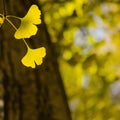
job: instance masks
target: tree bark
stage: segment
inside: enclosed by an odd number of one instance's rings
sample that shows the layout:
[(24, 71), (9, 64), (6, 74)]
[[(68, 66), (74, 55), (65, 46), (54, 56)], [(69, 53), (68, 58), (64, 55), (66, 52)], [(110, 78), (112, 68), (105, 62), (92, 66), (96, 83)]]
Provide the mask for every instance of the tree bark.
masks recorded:
[[(39, 29), (36, 36), (34, 36), (27, 40), (27, 42), (31, 47), (32, 48), (37, 48), (43, 46), (46, 48), (47, 54), (43, 61), (44, 61), (42, 65), (38, 66), (34, 69), (23, 66), (21, 62), (22, 57), (26, 54), (26, 48), (22, 40), (16, 40), (14, 37), (14, 30), (5, 20), (5, 22), (0, 29), (0, 70), (2, 74), (2, 78), (4, 87), (4, 120), (71, 120), (71, 117), (67, 102), (67, 100), (63, 84), (60, 75), (56, 58), (54, 52), (46, 26), (43, 19), (42, 19), (42, 24), (38, 26)], [(36, 0), (6, 0), (5, 2), (6, 6), (7, 14), (15, 15), (21, 17), (25, 15), (32, 4), (36, 4), (40, 7), (40, 3)], [(20, 22), (17, 20), (12, 19), (12, 20), (17, 27)], [(3, 6), (1, 2), (0, 7), (0, 13), (2, 13)], [(42, 18), (43, 18), (43, 14), (42, 13)]]

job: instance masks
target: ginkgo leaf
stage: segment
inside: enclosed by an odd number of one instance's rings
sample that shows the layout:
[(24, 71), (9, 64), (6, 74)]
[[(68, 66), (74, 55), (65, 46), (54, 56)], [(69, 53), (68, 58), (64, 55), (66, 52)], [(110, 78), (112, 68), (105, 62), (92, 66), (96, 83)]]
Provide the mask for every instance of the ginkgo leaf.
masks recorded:
[(4, 22), (5, 18), (4, 20), (4, 17), (0, 17), (0, 28)]
[(21, 17), (21, 22), (20, 26), (17, 30), (14, 35), (16, 39), (29, 38), (33, 35), (35, 35), (36, 34), (38, 29), (36, 25), (40, 24), (41, 23), (40, 14), (41, 16), (41, 11), (39, 10), (37, 5), (32, 5), (29, 10), (27, 14), (22, 19)]
[(3, 24), (4, 22), (4, 20), (1, 16), (0, 18), (0, 24)]
[(45, 58), (46, 53), (46, 49), (43, 47), (35, 49), (28, 48), (27, 54), (25, 55), (21, 61), (22, 61), (23, 65), (26, 65), (24, 66), (35, 68), (37, 63), (37, 65), (41, 65), (43, 61), (44, 56)]

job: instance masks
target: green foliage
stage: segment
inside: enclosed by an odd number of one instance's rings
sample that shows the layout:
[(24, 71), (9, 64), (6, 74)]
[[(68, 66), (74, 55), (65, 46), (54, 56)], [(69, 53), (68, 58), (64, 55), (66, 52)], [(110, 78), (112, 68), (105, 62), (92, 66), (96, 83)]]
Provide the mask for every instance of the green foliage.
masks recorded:
[(62, 0), (58, 0), (58, 2), (54, 2), (54, 0), (48, 1), (44, 1), (40, 0), (43, 10), (45, 14), (45, 21), (48, 27), (48, 29), (52, 39), (52, 41), (56, 47), (56, 54), (58, 55), (58, 59), (61, 73), (64, 82), (68, 97), (70, 106), (72, 112), (73, 120), (119, 120), (120, 116), (119, 114), (120, 110), (119, 106), (120, 104), (119, 100), (120, 100), (119, 94), (120, 88), (118, 87), (116, 91), (118, 91), (115, 95), (115, 90), (116, 86), (112, 87), (115, 82), (120, 80), (120, 51), (119, 53), (120, 45), (120, 9), (119, 4), (115, 1), (109, 2), (106, 0), (102, 2), (101, 0), (96, 1), (90, 0), (91, 1), (83, 0), (68, 0), (70, 1)]

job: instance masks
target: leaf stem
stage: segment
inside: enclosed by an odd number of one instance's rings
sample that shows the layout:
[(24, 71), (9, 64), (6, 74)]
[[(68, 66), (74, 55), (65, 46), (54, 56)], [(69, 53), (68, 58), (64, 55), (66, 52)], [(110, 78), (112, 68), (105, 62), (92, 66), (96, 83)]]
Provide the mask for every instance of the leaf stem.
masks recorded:
[(3, 13), (2, 15), (1, 13), (0, 16), (4, 17)]
[(17, 30), (17, 29), (13, 23), (6, 17), (6, 19), (11, 26), (16, 30)]
[[(17, 30), (16, 26), (6, 17), (6, 19), (11, 26), (16, 30)], [(29, 50), (29, 48), (30, 48), (27, 43), (25, 39), (24, 38), (22, 39), (25, 44)]]
[(23, 40), (28, 49), (30, 49), (30, 48), (27, 43), (25, 39), (23, 37), (22, 41)]
[(8, 17), (15, 18), (21, 20), (22, 18), (15, 16), (11, 15), (7, 15), (6, 18), (10, 18)]

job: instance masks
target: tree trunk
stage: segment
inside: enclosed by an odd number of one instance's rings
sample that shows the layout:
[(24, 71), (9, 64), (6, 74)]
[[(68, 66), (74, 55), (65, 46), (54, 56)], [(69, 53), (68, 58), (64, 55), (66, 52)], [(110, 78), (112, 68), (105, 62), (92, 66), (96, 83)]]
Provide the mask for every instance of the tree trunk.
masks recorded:
[[(0, 77), (3, 81), (4, 89), (4, 120), (71, 120), (70, 112), (68, 107), (67, 100), (64, 89), (62, 81), (58, 70), (58, 66), (54, 52), (54, 50), (50, 41), (50, 38), (43, 20), (42, 19), (42, 24), (38, 26), (39, 29), (36, 36), (34, 36), (27, 40), (27, 42), (31, 47), (32, 48), (37, 48), (42, 46), (46, 47), (47, 54), (43, 61), (44, 61), (42, 65), (38, 66), (34, 69), (23, 66), (21, 62), (22, 57), (26, 54), (26, 48), (22, 40), (16, 40), (14, 37), (14, 30), (5, 20), (5, 22), (0, 29), (0, 75), (3, 75)], [(40, 6), (37, 0), (6, 0), (5, 2), (6, 6), (7, 14), (15, 15), (21, 17), (25, 15), (32, 4), (37, 4), (40, 8)], [(1, 1), (0, 8), (0, 13), (2, 13), (3, 6)], [(19, 20), (13, 20), (17, 27), (18, 25)], [(43, 14), (42, 17), (43, 19)]]

